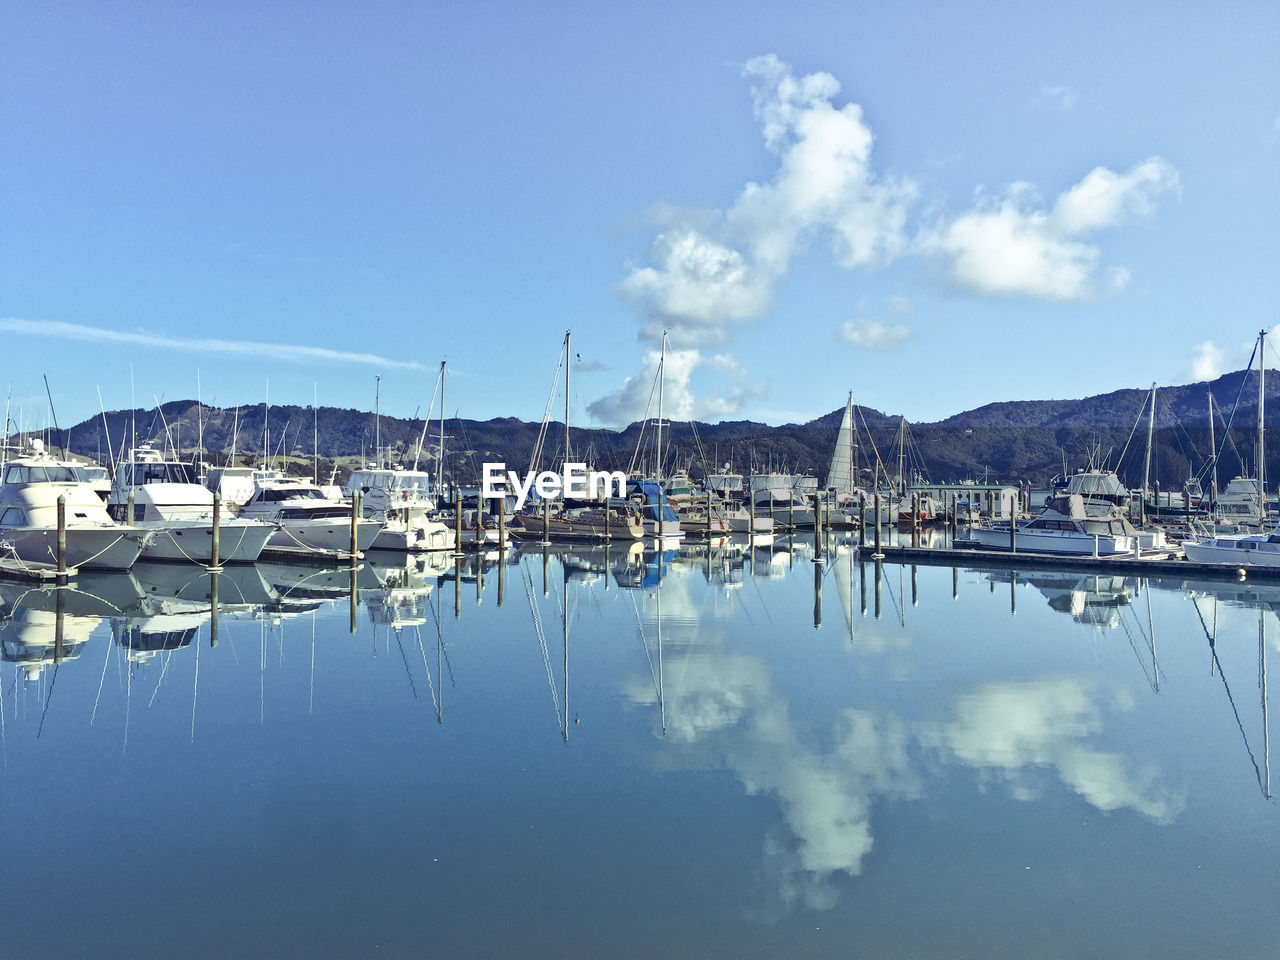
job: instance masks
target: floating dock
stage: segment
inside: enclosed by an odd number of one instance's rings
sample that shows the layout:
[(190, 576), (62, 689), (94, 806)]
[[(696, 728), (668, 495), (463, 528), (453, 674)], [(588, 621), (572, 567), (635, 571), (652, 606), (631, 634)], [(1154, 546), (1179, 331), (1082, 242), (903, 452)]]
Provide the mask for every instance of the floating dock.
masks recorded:
[[(1168, 551), (1149, 551), (1139, 558), (1129, 555), (1110, 557), (1059, 555), (1020, 551), (898, 546), (881, 545), (882, 560), (889, 563), (996, 568), (1030, 568), (1145, 576), (1164, 575), (1237, 581), (1244, 580), (1280, 583), (1280, 567), (1201, 563), (1185, 560)], [(872, 559), (873, 546), (863, 544), (860, 555), (863, 560)]]
[(354, 565), (354, 561), (364, 558), (362, 553), (356, 553), (354, 560), (350, 551), (328, 551), (301, 547), (268, 545), (261, 553), (258, 559), (265, 562), (276, 562), (306, 566), (340, 567)]
[[(0, 579), (45, 583), (57, 582), (59, 574), (55, 564), (22, 561), (13, 557), (2, 557), (0, 561)], [(74, 578), (77, 573), (77, 568), (69, 567), (62, 574), (68, 579)]]

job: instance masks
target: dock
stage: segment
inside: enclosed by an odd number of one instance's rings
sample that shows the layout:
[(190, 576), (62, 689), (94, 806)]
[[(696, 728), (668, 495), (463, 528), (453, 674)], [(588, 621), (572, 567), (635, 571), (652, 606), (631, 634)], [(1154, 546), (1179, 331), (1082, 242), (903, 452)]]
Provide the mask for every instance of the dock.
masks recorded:
[(265, 562), (278, 562), (296, 565), (305, 565), (327, 567), (352, 566), (358, 560), (363, 558), (363, 553), (357, 552), (354, 558), (349, 551), (331, 551), (291, 546), (268, 546), (261, 551), (258, 559)]
[[(26, 562), (13, 557), (0, 557), (0, 579), (42, 583), (56, 582), (59, 576), (56, 564), (38, 562)], [(68, 567), (63, 574), (67, 579), (74, 578), (78, 568)]]
[[(1129, 555), (1110, 557), (1059, 555), (1018, 551), (881, 545), (880, 551), (886, 563), (974, 567), (1003, 569), (1027, 568), (1143, 576), (1169, 575), (1230, 581), (1280, 582), (1280, 567), (1200, 563), (1189, 561), (1167, 551), (1151, 551), (1138, 558)], [(860, 556), (864, 560), (871, 559), (869, 545), (863, 545)]]

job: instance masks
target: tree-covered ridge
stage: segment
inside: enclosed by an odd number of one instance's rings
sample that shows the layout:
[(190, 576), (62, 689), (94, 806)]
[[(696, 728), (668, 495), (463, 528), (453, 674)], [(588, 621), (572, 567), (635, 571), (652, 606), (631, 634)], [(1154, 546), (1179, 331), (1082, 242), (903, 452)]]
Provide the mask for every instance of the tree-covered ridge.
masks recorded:
[[(1039, 484), (1092, 463), (1117, 469), (1129, 485), (1140, 485), (1145, 462), (1149, 389), (1125, 389), (1077, 400), (1014, 401), (990, 404), (931, 423), (901, 424), (901, 417), (858, 406), (858, 465), (867, 472), (878, 452), (889, 475), (896, 476), (900, 463), (936, 482), (982, 477)], [(378, 441), (394, 461), (435, 470), (440, 426), (352, 409), (284, 405), (217, 408), (179, 399), (148, 410), (116, 411), (88, 419), (64, 431), (72, 451), (107, 462), (129, 446), (131, 437), (180, 447), (188, 456), (201, 446), (207, 461), (261, 462), (265, 454), (309, 464), (318, 451), (326, 477), (335, 462), (373, 461)], [(1209, 460), (1208, 392), (1213, 393), (1217, 418), (1217, 439), (1223, 451), (1218, 473), (1223, 485), (1230, 476), (1256, 470), (1257, 373), (1236, 372), (1207, 382), (1159, 389), (1150, 476), (1167, 489), (1180, 486), (1189, 475), (1206, 476)], [(682, 467), (696, 477), (729, 463), (738, 472), (769, 469), (812, 472), (824, 478), (844, 410), (843, 405), (808, 423), (773, 426), (750, 421), (668, 424), (663, 431), (664, 471)], [(540, 425), (510, 417), (487, 420), (445, 419), (445, 475), (474, 483), (484, 462), (505, 461), (509, 469), (528, 470)], [(570, 455), (602, 469), (653, 469), (653, 426), (635, 423), (620, 431), (574, 427), (571, 432)], [(557, 468), (564, 455), (564, 426), (552, 422), (546, 430), (541, 468)], [(1268, 425), (1280, 411), (1280, 381), (1268, 378), (1267, 397)], [(1268, 476), (1280, 477), (1280, 433), (1268, 459)], [(1233, 423), (1224, 443), (1223, 429), (1229, 417)]]

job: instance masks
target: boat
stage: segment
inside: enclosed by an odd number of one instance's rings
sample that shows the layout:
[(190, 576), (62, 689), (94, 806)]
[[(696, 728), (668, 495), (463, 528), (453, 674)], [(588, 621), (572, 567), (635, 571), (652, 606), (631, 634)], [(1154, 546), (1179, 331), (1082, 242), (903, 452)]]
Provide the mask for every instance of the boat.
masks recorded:
[[(1137, 530), (1115, 507), (1107, 517), (1087, 513), (1081, 494), (1051, 496), (1038, 516), (1017, 525), (1016, 545), (1017, 551), (1063, 555), (1096, 556), (1133, 555), (1140, 541)], [(974, 525), (970, 530), (969, 543), (986, 548), (1010, 549), (1010, 529), (1008, 524)]]
[(343, 493), (350, 498), (357, 492), (361, 495), (362, 517), (384, 523), (370, 549), (405, 551), (409, 552), (451, 549), (456, 545), (455, 531), (436, 516), (436, 501), (430, 475), (424, 471), (399, 468), (369, 467), (354, 470), (343, 488)]
[(1280, 527), (1268, 533), (1204, 535), (1183, 540), (1181, 545), (1187, 560), (1199, 563), (1228, 564), (1235, 566), (1257, 566), (1280, 567)]
[[(241, 509), (241, 517), (270, 521), (279, 527), (267, 543), (271, 547), (287, 547), (338, 553), (350, 552), (352, 538), (353, 508), (350, 503), (327, 497), (318, 485), (297, 478), (272, 477), (257, 479), (255, 492)], [(377, 520), (357, 518), (356, 523), (356, 548), (358, 552), (368, 549), (385, 524)]]
[(1108, 517), (1114, 508), (1127, 512), (1131, 499), (1131, 493), (1120, 480), (1114, 471), (1091, 468), (1079, 470), (1068, 478), (1066, 485), (1062, 492), (1068, 495), (1080, 495), (1087, 513), (1091, 516)]
[(1227, 486), (1217, 498), (1215, 514), (1218, 520), (1224, 523), (1256, 526), (1263, 521), (1263, 500), (1260, 482), (1254, 477), (1237, 476), (1228, 482)]
[(648, 537), (655, 537), (665, 542), (672, 542), (682, 539), (685, 535), (679, 518), (657, 482), (650, 480), (641, 480), (628, 482), (628, 492), (634, 502), (639, 506), (644, 535)]
[(569, 507), (553, 513), (548, 510), (546, 516), (539, 512), (533, 511), (515, 515), (511, 531), (513, 535), (525, 541), (542, 539), (545, 529), (548, 541), (567, 541), (642, 540), (646, 532), (635, 505), (621, 501), (613, 501), (607, 511), (604, 507)]
[(69, 567), (112, 570), (128, 570), (154, 535), (154, 531), (119, 524), (109, 516), (105, 504), (91, 484), (79, 478), (76, 464), (50, 457), (39, 439), (31, 439), (27, 454), (9, 461), (5, 466), (0, 491), (0, 540), (9, 554), (26, 563), (56, 563), (58, 547), (58, 500), (63, 498), (65, 506), (66, 562)]
[[(165, 456), (148, 444), (129, 450), (129, 458), (117, 466), (107, 501), (107, 511), (114, 520), (142, 529), (154, 531), (156, 535), (143, 547), (142, 558), (154, 560), (190, 561), (206, 565), (212, 562), (214, 493), (196, 481), (190, 465)], [(254, 563), (277, 529), (275, 525), (261, 520), (234, 517), (229, 514), (219, 517), (219, 562)]]
[(743, 490), (744, 480), (742, 474), (730, 472), (730, 464), (726, 463), (720, 473), (708, 473), (703, 480), (703, 488), (726, 498), (739, 499)]

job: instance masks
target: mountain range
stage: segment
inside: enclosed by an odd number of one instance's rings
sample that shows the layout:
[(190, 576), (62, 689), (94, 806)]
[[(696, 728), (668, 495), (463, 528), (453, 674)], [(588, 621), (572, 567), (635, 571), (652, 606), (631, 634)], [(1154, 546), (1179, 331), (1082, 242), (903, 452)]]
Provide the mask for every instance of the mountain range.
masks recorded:
[[(935, 482), (981, 479), (1043, 483), (1089, 465), (1116, 469), (1127, 484), (1139, 487), (1146, 468), (1150, 389), (1126, 389), (1076, 400), (1033, 400), (993, 403), (931, 423), (907, 423), (899, 416), (857, 405), (857, 462), (867, 483), (878, 460), (890, 477), (919, 475)], [(50, 442), (106, 463), (120, 454), (131, 438), (176, 446), (188, 457), (201, 445), (208, 461), (223, 464), (234, 453), (241, 463), (261, 462), (265, 451), (310, 474), (314, 460), (324, 478), (374, 457), (378, 443), (396, 461), (409, 466), (420, 448), (419, 465), (434, 470), (441, 426), (351, 409), (289, 406), (218, 408), (178, 399), (155, 408), (107, 412), (50, 435)], [(1258, 373), (1239, 371), (1205, 382), (1157, 389), (1149, 475), (1165, 489), (1179, 489), (1189, 476), (1206, 479), (1210, 468), (1209, 393), (1213, 395), (1219, 482), (1256, 469)], [(663, 428), (664, 473), (683, 466), (695, 478), (727, 464), (740, 473), (759, 468), (814, 473), (824, 480), (844, 410), (843, 404), (812, 422), (774, 426), (751, 421), (671, 422)], [(451, 417), (445, 420), (445, 475), (474, 483), (484, 462), (506, 461), (508, 469), (527, 470), (542, 427), (513, 417), (479, 421)], [(604, 469), (653, 469), (654, 424), (633, 423), (622, 431), (573, 427), (570, 434), (570, 457)], [(551, 422), (545, 430), (540, 469), (555, 469), (564, 458), (564, 425)], [(1264, 408), (1275, 412), (1280, 385), (1273, 376), (1267, 384)], [(1280, 455), (1267, 455), (1268, 475), (1277, 477)]]

